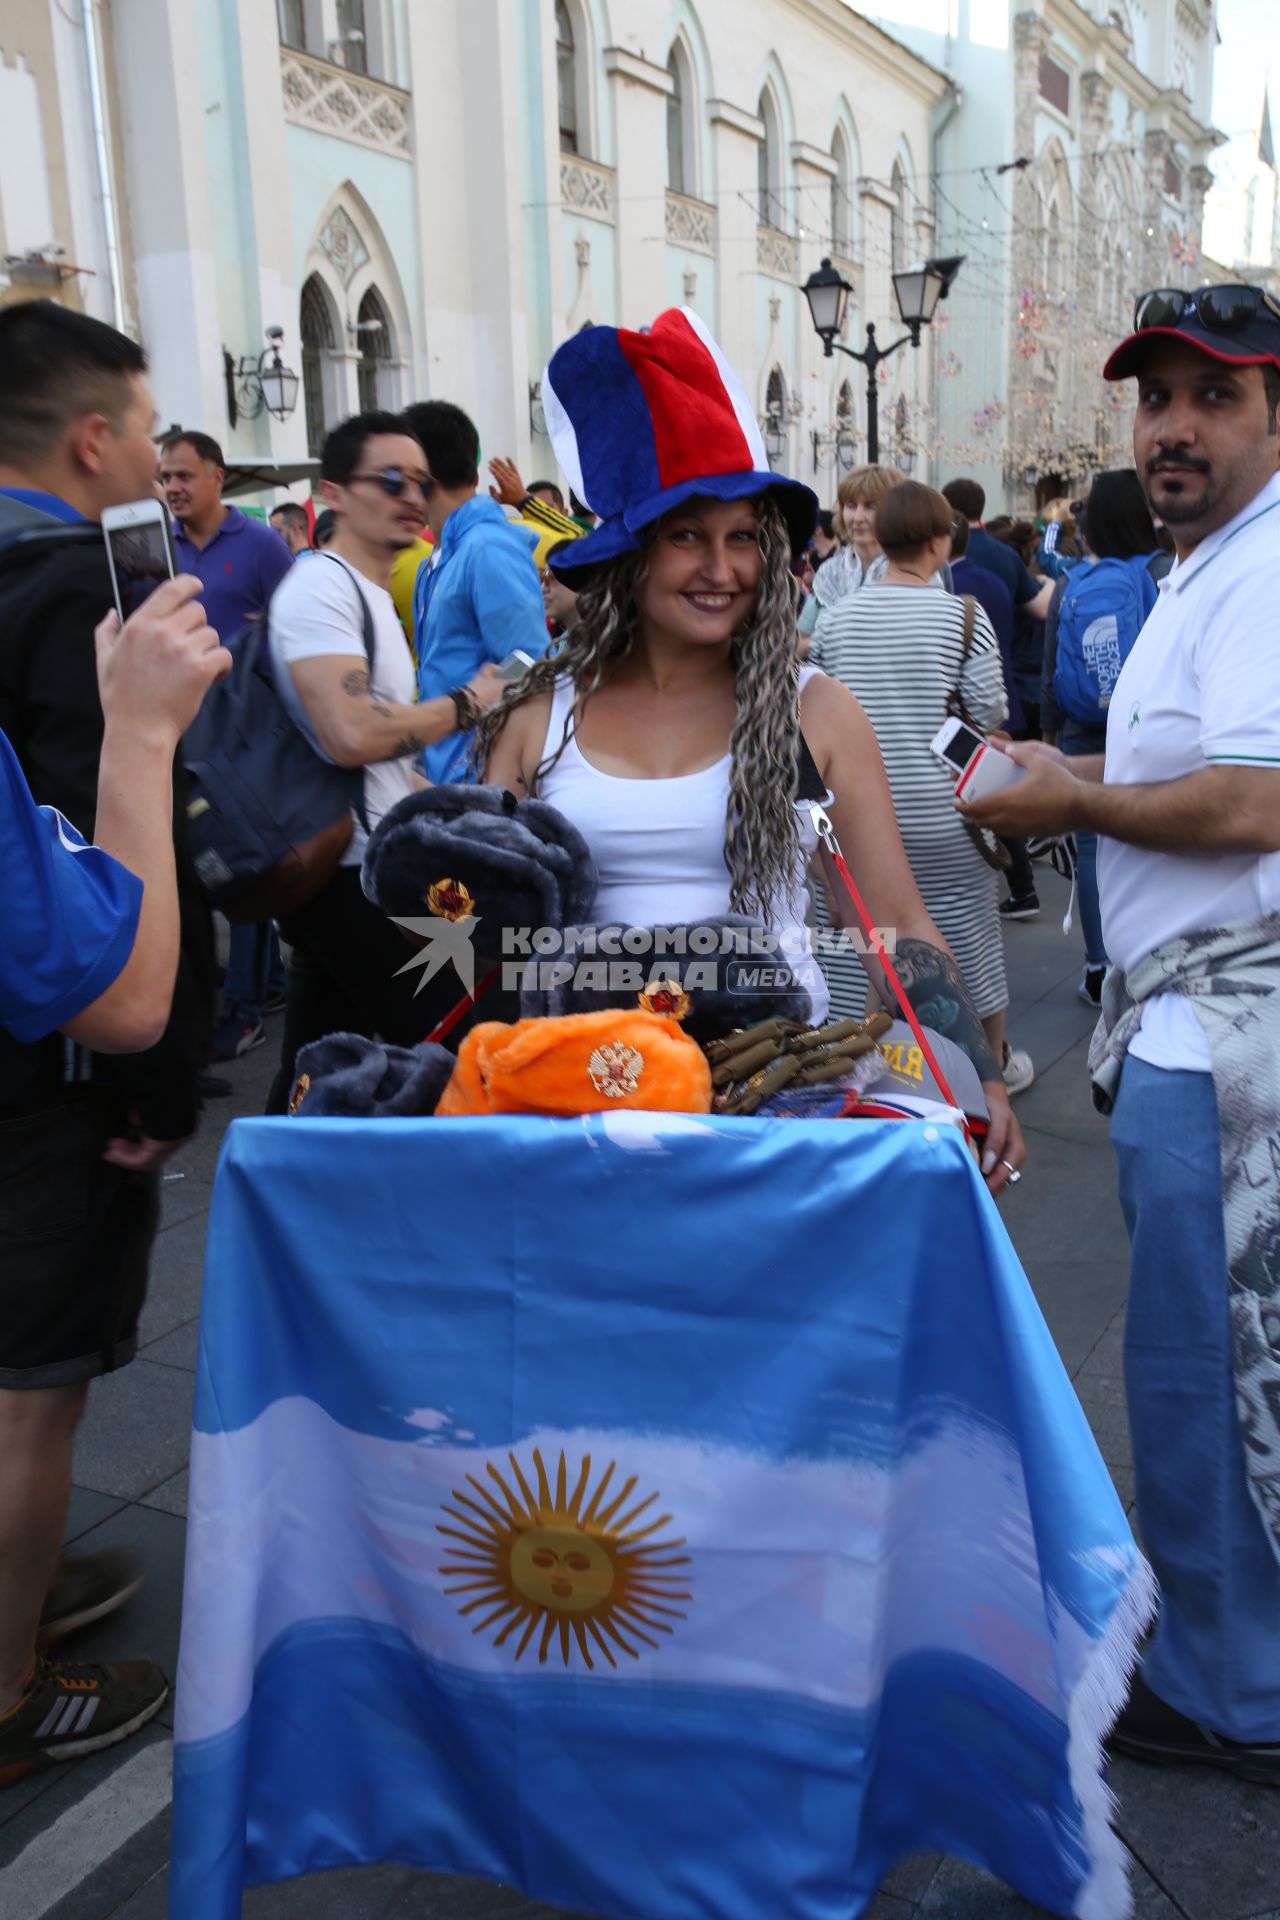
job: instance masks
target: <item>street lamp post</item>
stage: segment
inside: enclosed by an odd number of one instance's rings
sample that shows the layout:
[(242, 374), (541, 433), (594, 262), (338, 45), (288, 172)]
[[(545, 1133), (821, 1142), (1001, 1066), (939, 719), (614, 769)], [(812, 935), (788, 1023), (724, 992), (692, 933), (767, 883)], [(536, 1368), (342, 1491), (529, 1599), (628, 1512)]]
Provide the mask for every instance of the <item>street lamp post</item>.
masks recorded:
[(919, 347), (922, 326), (930, 323), (939, 300), (945, 297), (966, 257), (960, 256), (917, 263), (892, 275), (899, 313), (909, 331), (887, 348), (878, 345), (874, 323), (867, 322), (867, 344), (865, 350), (855, 350), (837, 340), (852, 289), (827, 257), (801, 288), (807, 299), (816, 332), (823, 341), (825, 358), (838, 350), (867, 368), (867, 458), (871, 465), (879, 462), (877, 370), (880, 364), (908, 342)]

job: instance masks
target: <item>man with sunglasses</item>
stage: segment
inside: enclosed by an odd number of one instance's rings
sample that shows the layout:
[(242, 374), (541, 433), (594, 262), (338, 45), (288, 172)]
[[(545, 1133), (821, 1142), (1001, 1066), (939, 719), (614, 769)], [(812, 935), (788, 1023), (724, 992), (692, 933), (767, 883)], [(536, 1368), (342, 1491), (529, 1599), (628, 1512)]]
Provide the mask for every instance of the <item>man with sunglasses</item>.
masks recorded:
[[(332, 542), (305, 568), (291, 568), (271, 601), (269, 639), (276, 678), (285, 706), (316, 749), (339, 766), (362, 769), (367, 828), (420, 782), (414, 763), (423, 750), (473, 722), (502, 692), (503, 682), (494, 667), (483, 667), (466, 683), (415, 703), (414, 664), (388, 588), (393, 558), (417, 539), (424, 518), (428, 477), (421, 447), (397, 415), (372, 411), (346, 420), (327, 437), (321, 453), (321, 493), (337, 524)], [(365, 898), (359, 882), (366, 826), (358, 819), (336, 876), (309, 905), (279, 924), (292, 949), (280, 1067), (268, 1099), (268, 1112), (284, 1112), (292, 1086), (298, 1048), (332, 1031), (352, 1031), (407, 1046), (416, 1043), (457, 998), (456, 981), (441, 976), (415, 996), (414, 981), (398, 976), (407, 954), (402, 934)]]
[(1280, 1787), (1280, 1127), (1280, 457), (1280, 306), (1261, 288), (1229, 286), (1149, 292), (1137, 301), (1134, 331), (1108, 359), (1105, 378), (1136, 377), (1135, 460), (1152, 508), (1173, 534), (1177, 558), (1113, 688), (1104, 756), (1066, 761), (1047, 748), (1013, 747), (1028, 777), (970, 814), (1003, 832), (1096, 831), (1105, 947), (1113, 959), (1091, 1056), (1096, 1104), (1110, 1111), (1132, 1261), (1125, 1339), (1125, 1371), (1140, 1530), (1162, 1590), (1159, 1621), (1113, 1743), (1139, 1759), (1210, 1763), (1246, 1779)]

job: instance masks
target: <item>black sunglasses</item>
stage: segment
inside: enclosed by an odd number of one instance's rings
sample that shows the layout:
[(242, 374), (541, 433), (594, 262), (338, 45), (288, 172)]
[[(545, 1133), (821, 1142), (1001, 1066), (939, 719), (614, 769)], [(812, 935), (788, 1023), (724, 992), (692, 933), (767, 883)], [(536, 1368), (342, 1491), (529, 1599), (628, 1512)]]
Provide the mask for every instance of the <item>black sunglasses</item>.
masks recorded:
[(1245, 285), (1226, 284), (1201, 288), (1189, 293), (1179, 289), (1158, 289), (1139, 295), (1135, 306), (1133, 328), (1135, 332), (1156, 328), (1176, 328), (1190, 315), (1196, 316), (1206, 330), (1227, 333), (1241, 332), (1260, 316), (1280, 320), (1280, 306), (1263, 289)]
[(376, 483), (388, 497), (399, 498), (409, 486), (416, 487), (424, 499), (428, 496), (434, 483), (429, 479), (415, 475), (407, 475), (397, 468), (389, 467), (379, 471), (353, 474), (348, 484), (352, 485), (360, 481), (371, 481)]

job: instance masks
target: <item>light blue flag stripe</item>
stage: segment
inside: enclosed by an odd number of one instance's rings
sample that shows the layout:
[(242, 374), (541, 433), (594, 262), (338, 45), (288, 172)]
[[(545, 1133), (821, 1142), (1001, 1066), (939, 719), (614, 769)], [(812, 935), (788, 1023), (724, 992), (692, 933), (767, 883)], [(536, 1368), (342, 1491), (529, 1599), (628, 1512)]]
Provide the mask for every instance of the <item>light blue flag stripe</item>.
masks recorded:
[(495, 1877), (569, 1908), (655, 1920), (851, 1920), (902, 1852), (937, 1848), (977, 1860), (1050, 1909), (1100, 1920), (1125, 1911), (1124, 1870), (1099, 1775), (1099, 1745), (1149, 1600), (1148, 1579), (1088, 1430), (997, 1216), (958, 1137), (945, 1128), (624, 1116), (575, 1121), (237, 1123), (229, 1135), (215, 1191), (200, 1347), (177, 1740), (171, 1913), (195, 1920), (238, 1914), (241, 1885), (382, 1857)]

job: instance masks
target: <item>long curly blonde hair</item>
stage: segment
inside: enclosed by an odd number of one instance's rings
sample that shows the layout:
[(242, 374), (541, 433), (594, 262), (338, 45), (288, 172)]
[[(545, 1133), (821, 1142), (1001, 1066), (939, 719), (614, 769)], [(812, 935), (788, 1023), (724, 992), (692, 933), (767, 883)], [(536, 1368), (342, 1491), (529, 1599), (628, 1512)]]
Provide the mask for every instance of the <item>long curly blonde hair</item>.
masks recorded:
[[(767, 496), (757, 502), (762, 567), (755, 609), (735, 635), (731, 655), (736, 681), (736, 716), (730, 739), (731, 768), (724, 851), (730, 882), (730, 910), (769, 919), (794, 890), (801, 857), (799, 830), (793, 803), (797, 772), (799, 659), (794, 580), (790, 570), (790, 539), (780, 511)], [(481, 770), (510, 713), (533, 697), (552, 691), (556, 680), (566, 675), (575, 687), (577, 716), (632, 649), (641, 624), (636, 596), (647, 574), (650, 547), (661, 529), (662, 521), (647, 531), (642, 549), (601, 566), (579, 595), (576, 619), (555, 657), (539, 660), (484, 716), (476, 730), (473, 759)], [(538, 766), (533, 785), (555, 765), (567, 745), (574, 722), (571, 713), (558, 747)]]

